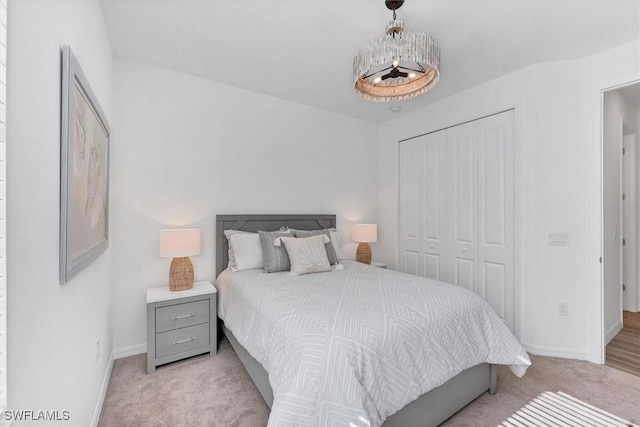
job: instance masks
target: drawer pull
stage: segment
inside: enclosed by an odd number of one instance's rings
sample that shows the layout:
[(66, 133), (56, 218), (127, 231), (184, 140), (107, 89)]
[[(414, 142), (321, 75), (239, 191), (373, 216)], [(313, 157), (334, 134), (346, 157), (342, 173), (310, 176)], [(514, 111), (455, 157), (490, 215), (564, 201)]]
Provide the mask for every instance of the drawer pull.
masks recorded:
[(174, 340), (173, 345), (176, 345), (184, 343), (195, 340), (195, 338), (194, 336), (190, 337), (191, 338), (175, 341)]
[(173, 319), (173, 320), (177, 320), (191, 317), (195, 316), (195, 313), (191, 312), (190, 314), (178, 316), (174, 316)]

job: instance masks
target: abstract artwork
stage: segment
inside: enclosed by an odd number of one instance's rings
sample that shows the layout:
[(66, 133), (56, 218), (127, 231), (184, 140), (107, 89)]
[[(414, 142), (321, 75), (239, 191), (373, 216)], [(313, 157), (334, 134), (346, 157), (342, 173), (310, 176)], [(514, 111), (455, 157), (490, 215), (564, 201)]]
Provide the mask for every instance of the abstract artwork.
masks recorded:
[(108, 246), (108, 215), (109, 127), (96, 97), (70, 48), (66, 45), (63, 49), (62, 86), (61, 184), (60, 245), (60, 284), (65, 283), (104, 252)]

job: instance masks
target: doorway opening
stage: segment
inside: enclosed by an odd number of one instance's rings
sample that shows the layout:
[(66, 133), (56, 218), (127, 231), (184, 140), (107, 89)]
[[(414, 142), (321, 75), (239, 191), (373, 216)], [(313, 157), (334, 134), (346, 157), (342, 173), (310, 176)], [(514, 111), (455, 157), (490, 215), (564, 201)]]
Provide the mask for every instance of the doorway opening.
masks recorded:
[(606, 364), (611, 366), (640, 376), (640, 267), (640, 170), (640, 82), (605, 92), (603, 106), (603, 238), (604, 260), (603, 301), (604, 343), (606, 347)]

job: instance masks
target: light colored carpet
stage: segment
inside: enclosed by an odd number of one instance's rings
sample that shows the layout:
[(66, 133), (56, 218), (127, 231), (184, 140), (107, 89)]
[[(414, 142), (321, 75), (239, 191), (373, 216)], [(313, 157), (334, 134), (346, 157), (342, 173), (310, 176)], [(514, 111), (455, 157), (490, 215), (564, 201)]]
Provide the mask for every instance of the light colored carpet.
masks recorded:
[[(114, 365), (99, 424), (100, 427), (157, 426), (217, 426), (258, 427), (266, 425), (269, 410), (226, 339), (221, 343), (217, 356), (204, 355), (159, 367), (154, 374), (146, 375), (146, 354), (117, 360)], [(606, 366), (580, 361), (532, 356), (533, 365), (523, 379), (518, 379), (505, 367), (498, 368), (498, 393), (492, 396), (486, 392), (447, 421), (444, 426), (496, 426), (543, 391), (563, 391), (577, 398), (630, 421), (640, 424), (640, 380), (635, 376)]]

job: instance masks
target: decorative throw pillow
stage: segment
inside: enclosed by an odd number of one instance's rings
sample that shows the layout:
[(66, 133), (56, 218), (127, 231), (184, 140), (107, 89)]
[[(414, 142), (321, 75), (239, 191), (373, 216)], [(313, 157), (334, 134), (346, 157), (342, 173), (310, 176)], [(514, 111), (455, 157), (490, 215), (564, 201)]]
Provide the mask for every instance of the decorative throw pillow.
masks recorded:
[(230, 236), (230, 242), (233, 246), (233, 250), (235, 255), (235, 261), (236, 267), (231, 271), (239, 271), (248, 269), (263, 268), (264, 262), (259, 234), (255, 233), (246, 233), (242, 234), (234, 234)]
[(326, 250), (328, 259), (330, 264), (337, 264), (338, 260), (335, 250), (331, 241), (331, 236), (330, 232), (336, 228), (331, 229), (313, 230), (309, 231), (305, 230), (292, 230), (295, 237), (302, 238), (307, 238), (312, 236), (321, 235), (327, 235), (328, 239), (326, 246)]
[(238, 230), (224, 230), (223, 232), (228, 242), (228, 264), (227, 269), (231, 271), (236, 271), (236, 266), (235, 253), (232, 242), (231, 243), (230, 237), (235, 234), (249, 234), (249, 232), (242, 231)]
[(264, 261), (264, 265), (263, 265), (265, 273), (270, 273), (284, 271), (289, 271), (291, 267), (290, 260), (285, 247), (281, 246), (275, 246), (274, 242), (280, 236), (291, 237), (292, 233), (289, 231), (281, 231), (267, 232), (258, 230)]
[(321, 235), (312, 236), (307, 238), (281, 237), (279, 239), (285, 246), (291, 262), (291, 273), (298, 275), (313, 273), (332, 271), (332, 268), (327, 257), (325, 245), (331, 241), (323, 232)]

